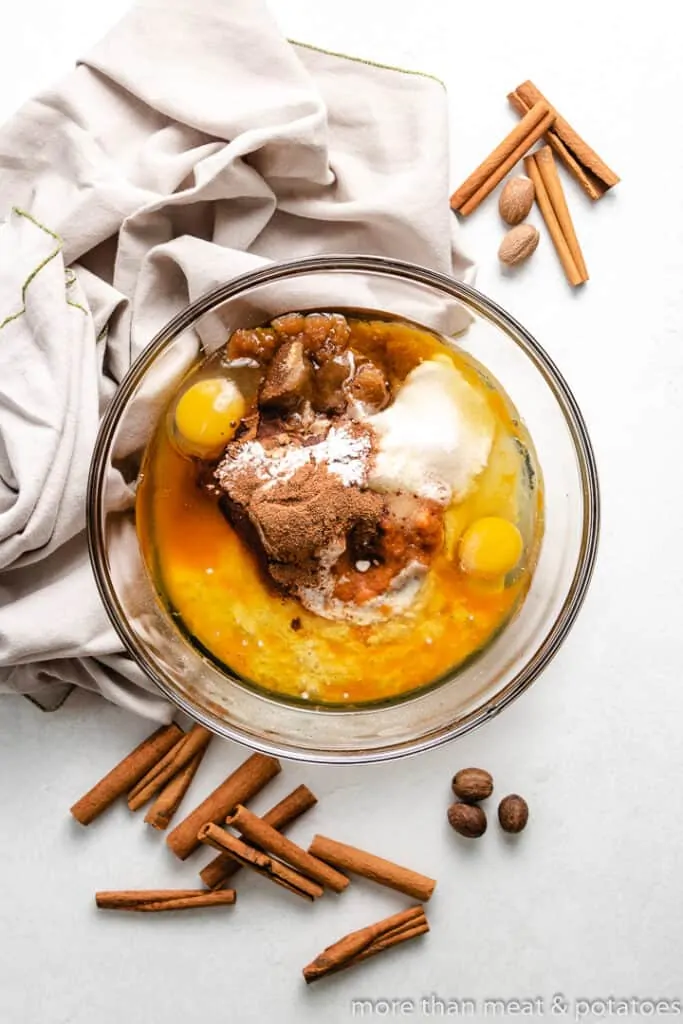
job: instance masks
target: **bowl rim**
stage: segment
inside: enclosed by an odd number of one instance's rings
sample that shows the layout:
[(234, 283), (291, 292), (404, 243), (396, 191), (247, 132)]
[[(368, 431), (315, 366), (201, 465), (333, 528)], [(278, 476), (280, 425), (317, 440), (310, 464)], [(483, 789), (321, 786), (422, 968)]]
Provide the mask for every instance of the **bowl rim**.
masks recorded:
[[(551, 357), (529, 332), (503, 308), (475, 288), (444, 273), (394, 258), (360, 254), (325, 254), (272, 263), (240, 275), (198, 297), (167, 322), (131, 364), (101, 420), (90, 464), (86, 495), (86, 530), (89, 554), (96, 585), (112, 625), (129, 654), (167, 699), (194, 720), (221, 736), (262, 752), (308, 763), (357, 764), (387, 761), (435, 748), (484, 725), (525, 692), (553, 659), (572, 627), (585, 598), (595, 567), (600, 529), (600, 494), (596, 461), (585, 421), (572, 391)], [(313, 751), (264, 739), (197, 707), (162, 680), (127, 621), (101, 556), (105, 549), (101, 499), (110, 444), (122, 410), (161, 350), (204, 314), (243, 291), (301, 273), (366, 272), (387, 277), (400, 276), (461, 299), (486, 320), (495, 324), (516, 342), (541, 374), (559, 405), (571, 437), (578, 465), (584, 510), (580, 550), (571, 584), (553, 623), (531, 657), (497, 695), (456, 722), (440, 727), (423, 737), (362, 751), (326, 749)], [(375, 709), (326, 710), (326, 714), (372, 713)]]

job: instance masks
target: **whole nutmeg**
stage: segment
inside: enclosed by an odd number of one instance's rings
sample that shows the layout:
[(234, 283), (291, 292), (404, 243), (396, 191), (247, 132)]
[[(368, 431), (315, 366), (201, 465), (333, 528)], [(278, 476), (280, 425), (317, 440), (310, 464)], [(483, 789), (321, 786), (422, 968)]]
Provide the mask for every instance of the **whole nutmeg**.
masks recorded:
[(520, 224), (509, 231), (504, 237), (499, 248), (498, 255), (501, 262), (509, 266), (514, 266), (528, 259), (535, 250), (539, 241), (539, 231), (530, 224)]
[(526, 801), (520, 796), (516, 794), (512, 794), (505, 797), (500, 803), (498, 810), (498, 816), (500, 825), (504, 831), (515, 834), (521, 832), (525, 827), (528, 821), (529, 811)]
[(510, 179), (502, 189), (499, 199), (499, 211), (502, 219), (510, 225), (519, 225), (528, 215), (535, 199), (535, 187), (533, 181), (525, 176), (517, 176)]
[(479, 806), (461, 802), (455, 802), (449, 807), (447, 816), (449, 823), (453, 829), (461, 835), (468, 838), (478, 838), (485, 833), (487, 826), (487, 821), (485, 813)]
[(484, 770), (476, 768), (467, 768), (457, 772), (453, 778), (452, 783), (453, 792), (459, 799), (467, 803), (476, 803), (489, 797), (493, 790), (493, 779), (490, 773)]

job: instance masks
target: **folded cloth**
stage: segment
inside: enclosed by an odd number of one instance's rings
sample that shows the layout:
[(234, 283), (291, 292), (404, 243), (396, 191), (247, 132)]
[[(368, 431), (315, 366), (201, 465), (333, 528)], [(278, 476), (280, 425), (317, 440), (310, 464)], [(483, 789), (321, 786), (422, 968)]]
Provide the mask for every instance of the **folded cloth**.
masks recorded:
[(55, 89), (27, 102), (0, 132), (0, 690), (30, 693), (38, 700), (47, 687), (81, 685), (149, 717), (165, 720), (171, 712), (148, 679), (124, 653), (94, 587), (84, 537), (86, 479), (99, 418), (131, 362), (169, 318), (204, 291), (266, 261), (325, 252), (362, 252), (403, 258), (465, 278), (472, 266), (457, 248), (448, 201), (448, 140), (445, 91), (436, 79), (339, 56), (286, 41), (259, 0), (148, 0), (138, 4)]

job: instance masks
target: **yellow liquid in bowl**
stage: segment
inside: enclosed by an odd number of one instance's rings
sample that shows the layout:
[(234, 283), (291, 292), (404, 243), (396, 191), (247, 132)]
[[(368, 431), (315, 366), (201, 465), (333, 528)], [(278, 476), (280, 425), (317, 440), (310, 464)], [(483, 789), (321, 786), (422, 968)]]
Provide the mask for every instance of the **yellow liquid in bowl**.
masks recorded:
[[(257, 558), (221, 513), (216, 499), (197, 485), (197, 464), (179, 452), (169, 436), (168, 417), (163, 417), (147, 452), (137, 497), (136, 518), (142, 551), (158, 595), (191, 641), (231, 674), (265, 690), (314, 703), (352, 705), (388, 700), (433, 683), (463, 664), (495, 638), (513, 614), (529, 587), (542, 533), (542, 487), (531, 444), (508, 398), (468, 356), (428, 332), (400, 322), (351, 320), (353, 347), (381, 365), (395, 388), (421, 360), (445, 354), (486, 401), (495, 419), (495, 434), (490, 457), (471, 494), (445, 513), (445, 540), (416, 599), (406, 612), (366, 625), (326, 619), (304, 608), (296, 599), (278, 594), (265, 576)], [(462, 571), (458, 554), (460, 540), (468, 526), (485, 517), (499, 517), (517, 525), (524, 542), (523, 558), (507, 577), (484, 578)]]

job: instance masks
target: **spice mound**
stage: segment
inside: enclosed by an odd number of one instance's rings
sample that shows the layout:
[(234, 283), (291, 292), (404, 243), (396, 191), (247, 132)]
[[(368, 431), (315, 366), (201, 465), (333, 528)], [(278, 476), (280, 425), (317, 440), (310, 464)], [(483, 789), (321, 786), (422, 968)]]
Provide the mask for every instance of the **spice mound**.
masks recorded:
[(368, 623), (406, 609), (417, 596), (432, 559), (444, 542), (443, 515), (453, 496), (463, 497), (486, 464), (492, 443), (493, 419), (485, 404), (448, 359), (426, 360), (411, 370), (400, 388), (393, 388), (382, 368), (349, 347), (351, 331), (345, 318), (338, 314), (289, 315), (273, 322), (270, 330), (237, 331), (228, 344), (228, 357), (253, 359), (264, 371), (247, 429), (228, 444), (214, 474), (223, 513), (257, 554), (272, 583), (320, 616)]

